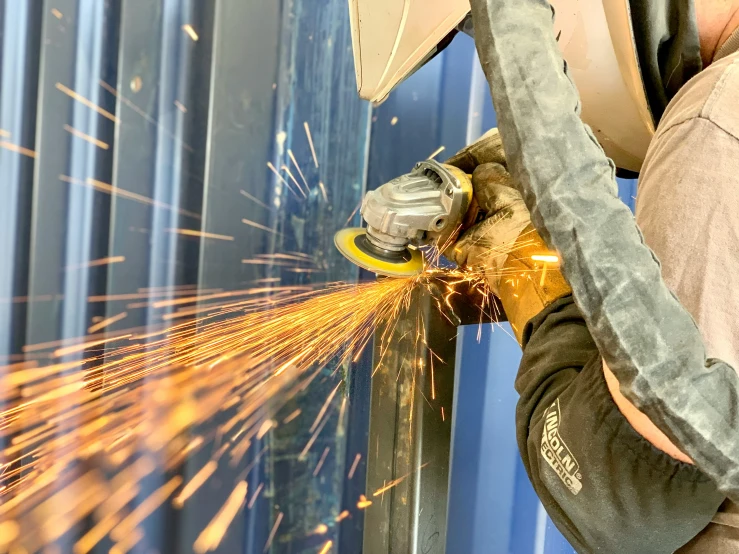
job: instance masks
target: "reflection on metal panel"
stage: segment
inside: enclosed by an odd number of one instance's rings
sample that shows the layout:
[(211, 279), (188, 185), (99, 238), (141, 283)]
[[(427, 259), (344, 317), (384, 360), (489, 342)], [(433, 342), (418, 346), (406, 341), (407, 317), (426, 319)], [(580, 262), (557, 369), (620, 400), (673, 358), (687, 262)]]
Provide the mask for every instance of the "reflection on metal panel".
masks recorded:
[[(45, 365), (53, 354), (32, 345), (91, 335), (103, 339), (128, 330), (145, 335), (167, 324), (191, 320), (208, 295), (276, 286), (358, 281), (358, 270), (335, 251), (331, 238), (357, 208), (366, 183), (370, 106), (356, 97), (347, 4), (339, 0), (264, 2), (253, 0), (60, 0), (50, 1), (0, 1), (0, 174), (3, 196), (0, 211), (0, 365), (37, 359)], [(362, 517), (356, 507), (366, 464), (366, 430), (352, 427), (355, 417), (366, 426), (368, 357), (357, 362), (364, 372), (356, 384), (352, 364), (330, 364), (318, 371), (311, 384), (277, 412), (272, 428), (253, 438), (244, 456), (225, 461), (179, 511), (164, 501), (141, 525), (134, 551), (187, 552), (242, 478), (249, 484), (245, 503), (218, 547), (219, 552), (314, 552), (329, 541), (347, 551), (360, 550)], [(148, 476), (127, 509), (145, 506), (152, 493), (178, 474), (188, 483), (216, 453), (196, 447), (177, 469)], [(60, 537), (56, 544), (65, 552), (101, 517), (92, 513), (87, 521)], [(223, 412), (189, 434), (215, 438), (227, 415)], [(154, 426), (162, 421), (153, 399), (142, 394), (138, 401)], [(333, 390), (320, 433), (309, 447), (312, 423)], [(99, 349), (66, 353), (64, 360), (80, 359)], [(301, 263), (284, 263), (273, 255), (300, 255)], [(199, 292), (200, 301), (164, 304)], [(114, 543), (104, 537), (96, 548), (106, 552)]]

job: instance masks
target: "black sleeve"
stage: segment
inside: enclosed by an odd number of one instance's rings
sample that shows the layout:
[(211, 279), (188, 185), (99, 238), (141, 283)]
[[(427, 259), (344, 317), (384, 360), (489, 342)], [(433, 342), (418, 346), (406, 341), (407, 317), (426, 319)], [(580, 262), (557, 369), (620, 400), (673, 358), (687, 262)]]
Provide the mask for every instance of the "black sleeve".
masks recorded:
[(578, 308), (569, 296), (557, 301), (529, 322), (524, 333), (524, 352), (516, 382), (519, 399), (516, 417), (518, 445), (530, 479), (549, 516), (578, 552), (646, 554), (671, 553), (687, 542), (707, 525), (724, 499), (712, 482), (695, 467), (675, 460), (654, 447), (633, 429), (612, 400), (603, 375), (601, 358)]

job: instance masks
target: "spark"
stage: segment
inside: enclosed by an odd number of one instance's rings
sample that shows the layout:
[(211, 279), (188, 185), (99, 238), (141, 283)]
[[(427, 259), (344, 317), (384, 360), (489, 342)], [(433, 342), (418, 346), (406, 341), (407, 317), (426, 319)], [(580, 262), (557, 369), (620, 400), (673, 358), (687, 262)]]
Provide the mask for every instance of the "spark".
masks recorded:
[(187, 500), (208, 480), (216, 470), (218, 466), (217, 461), (211, 460), (202, 467), (185, 486), (182, 490), (173, 500), (173, 505), (177, 508), (182, 508)]
[(74, 265), (70, 265), (65, 268), (67, 270), (72, 270), (95, 267), (108, 265), (112, 264), (125, 262), (125, 256), (113, 256), (93, 260), (80, 264)]
[(445, 421), (445, 417), (444, 408), (442, 405), (441, 410), (442, 421)]
[(364, 509), (372, 505), (373, 503), (372, 501), (367, 499), (365, 495), (361, 494), (363, 495), (360, 495), (359, 500), (357, 503), (357, 508), (360, 509)]
[(253, 494), (251, 499), (249, 500), (248, 504), (248, 508), (251, 509), (255, 503), (258, 497), (264, 486), (264, 482), (260, 482), (256, 490)]
[(325, 414), (339, 387), (343, 381), (340, 381), (334, 388), (325, 401), (320, 410), (309, 430), (312, 434), (318, 426), (320, 422)]
[(290, 158), (292, 162), (296, 168), (307, 190), (310, 188), (308, 185), (307, 181), (300, 167), (291, 150), (289, 148), (287, 151)]
[(0, 147), (13, 152), (29, 157), (34, 158), (37, 156), (35, 151), (12, 143), (5, 141), (0, 141)]
[(61, 11), (60, 12), (57, 8), (53, 8), (52, 7), (51, 12), (56, 18), (61, 20), (63, 17), (63, 15)]
[(271, 162), (267, 162), (267, 166), (277, 177), (281, 183), (285, 185), (287, 189), (291, 192), (298, 198), (300, 198), (297, 193), (284, 178), (280, 174)]
[(277, 516), (274, 524), (271, 530), (264, 548), (263, 552), (266, 553), (269, 549), (276, 534), (278, 528), (283, 518), (283, 513), (279, 512)]
[(182, 30), (195, 42), (199, 41), (199, 37), (198, 35), (192, 26), (193, 25), (187, 24), (182, 25)]
[(196, 553), (201, 554), (214, 550), (218, 547), (221, 541), (232, 521), (243, 506), (248, 488), (246, 481), (240, 481), (231, 493), (226, 502), (207, 527), (203, 530), (194, 543), (194, 549)]
[(267, 419), (260, 427), (257, 433), (257, 439), (260, 440), (266, 435), (269, 430), (276, 426), (276, 422), (271, 419)]
[(397, 116), (393, 116), (390, 122), (391, 126), (395, 126), (398, 122), (398, 118)]
[(74, 100), (97, 112), (104, 117), (116, 123), (120, 123), (117, 117), (92, 102), (61, 83), (57, 82), (55, 86), (60, 91), (67, 95)]
[[(146, 298), (153, 307), (189, 305), (176, 313), (195, 315), (177, 322), (139, 328), (112, 337), (90, 336), (25, 346), (24, 351), (44, 352), (51, 361), (30, 360), (0, 373), (0, 439), (6, 446), (0, 476), (0, 521), (7, 521), (10, 512), (23, 530), (37, 524), (36, 506), (54, 498), (56, 482), (66, 482), (81, 462), (93, 466), (88, 482), (64, 493), (75, 500), (63, 517), (47, 518), (54, 534), (93, 515), (97, 524), (75, 545), (74, 553), (85, 554), (108, 535), (120, 553), (133, 548), (140, 539), (136, 531), (147, 516), (169, 499), (179, 508), (211, 479), (220, 465), (237, 463), (258, 439), (277, 423), (277, 415), (330, 364), (343, 368), (384, 325), (380, 342), (386, 350), (395, 322), (408, 307), (413, 289), (427, 286), (437, 270), (430, 269), (420, 276), (356, 284), (326, 283), (319, 286), (276, 286), (272, 280), (254, 289), (203, 294), (191, 285), (145, 288), (136, 293), (88, 297), (92, 301)], [(170, 472), (197, 449), (211, 448), (211, 459), (178, 491), (183, 479), (171, 480), (127, 513), (126, 508), (140, 493), (142, 471), (129, 472), (137, 452), (146, 451), (155, 455), (150, 465)], [(229, 499), (200, 535), (199, 552), (215, 548), (246, 500), (246, 479), (267, 449), (266, 444), (241, 472)], [(311, 424), (312, 434), (299, 457), (303, 460), (336, 410), (345, 414), (347, 399), (336, 405), (342, 380), (333, 387)], [(310, 254), (291, 252), (257, 258), (285, 263), (314, 263)], [(443, 270), (463, 283), (484, 283), (484, 276), (455, 270)], [(318, 477), (331, 448), (325, 445), (313, 471)], [(211, 435), (199, 434), (200, 427), (209, 421), (222, 421)], [(272, 545), (283, 516), (278, 514), (267, 545)], [(348, 475), (353, 479), (362, 457), (357, 453)], [(251, 508), (265, 486), (262, 482), (246, 505)], [(356, 506), (362, 510), (373, 503), (362, 496)], [(297, 408), (282, 421), (291, 422), (302, 413)], [(112, 489), (103, 479), (112, 471)], [(79, 353), (74, 360), (54, 360)]]
[(233, 241), (235, 237), (225, 235), (206, 232), (188, 229), (176, 228), (167, 228), (164, 232), (179, 234), (189, 236), (219, 240), (228, 241)]
[(347, 476), (347, 479), (351, 480), (353, 477), (361, 459), (361, 453), (357, 453)]
[(64, 130), (75, 136), (84, 140), (104, 150), (108, 150), (109, 146), (108, 144), (79, 130), (74, 128), (67, 124), (63, 125)]
[(557, 263), (560, 261), (559, 260), (558, 256), (554, 255), (533, 255), (532, 254), (531, 259), (535, 261), (540, 261), (550, 263)]
[(134, 103), (117, 91), (116, 88), (102, 80), (98, 80), (98, 84), (117, 99), (143, 118), (148, 122), (156, 126), (171, 139), (190, 152), (194, 152), (194, 149), (183, 141), (166, 127), (150, 116), (143, 110)]
[(317, 158), (311, 133), (309, 125), (307, 121), (304, 121), (304, 127), (305, 131), (309, 144), (313, 159), (316, 168), (319, 168), (319, 164)]
[(433, 159), (445, 150), (445, 146), (440, 146), (440, 147), (430, 154), (427, 159)]
[(177, 109), (183, 113), (187, 113), (188, 110), (187, 109), (180, 101), (176, 100), (174, 100), (174, 104)]
[(325, 523), (320, 523), (316, 528), (313, 533), (313, 534), (317, 534), (322, 535), (327, 533), (329, 528), (328, 527)]
[(319, 181), (319, 187), (321, 191), (325, 202), (328, 203), (327, 191), (323, 182)]
[(321, 469), (330, 450), (330, 447), (325, 447), (325, 448), (313, 472), (313, 477), (317, 476)]
[(166, 501), (181, 483), (183, 479), (179, 476), (175, 476), (164, 485), (155, 491), (135, 508), (111, 531), (110, 535), (113, 540), (117, 541), (121, 541), (129, 534), (148, 516)]
[(362, 202), (361, 200), (356, 206), (347, 219), (343, 226), (344, 227), (346, 227), (351, 221), (359, 209), (360, 209)]
[(347, 510), (343, 510), (335, 519), (336, 522), (340, 522), (349, 517), (350, 517), (350, 512)]
[(286, 424), (292, 421), (300, 415), (302, 411), (301, 409), (296, 409), (283, 420), (283, 424)]
[(252, 227), (266, 231), (278, 235), (282, 234), (274, 229), (244, 218), (243, 217), (241, 222)]
[(242, 189), (241, 188), (240, 193), (245, 197), (266, 209), (271, 210), (270, 206), (269, 206), (252, 195)]
[(331, 549), (333, 544), (333, 540), (328, 540), (321, 549), (319, 553), (320, 554), (327, 554)]
[(307, 198), (307, 195), (290, 170), (287, 166), (283, 164), (281, 167), (282, 170), (286, 172), (291, 181), (295, 184), (296, 187), (305, 198)]
[(60, 175), (59, 179), (66, 183), (92, 187), (97, 190), (114, 196), (118, 196), (152, 206), (167, 209), (193, 218), (200, 219), (200, 214), (185, 211), (147, 197), (95, 179), (89, 178), (83, 181), (66, 175)]
[(90, 334), (94, 333), (111, 325), (126, 318), (128, 314), (125, 311), (109, 318), (103, 320), (89, 327), (87, 331)]
[(123, 335), (92, 341), (57, 349), (53, 353), (53, 357), (58, 358), (70, 354), (83, 351), (94, 346), (98, 346), (130, 337), (130, 334)]

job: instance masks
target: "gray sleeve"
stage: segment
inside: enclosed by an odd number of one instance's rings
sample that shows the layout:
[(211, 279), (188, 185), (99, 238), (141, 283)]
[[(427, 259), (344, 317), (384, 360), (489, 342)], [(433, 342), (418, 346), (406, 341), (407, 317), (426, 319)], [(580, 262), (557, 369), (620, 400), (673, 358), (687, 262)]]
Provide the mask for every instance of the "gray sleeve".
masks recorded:
[(704, 344), (693, 320), (662, 281), (658, 261), (644, 243), (628, 208), (618, 200), (613, 165), (579, 117), (580, 108), (577, 91), (569, 78), (553, 34), (551, 5), (544, 0), (471, 0), (478, 53), (491, 89), (508, 163), (542, 236), (562, 256), (564, 273), (572, 287), (573, 294), (602, 355), (619, 380), (623, 394), (656, 423), (713, 480), (724, 494), (739, 500), (739, 379), (731, 366), (716, 360), (706, 360)]

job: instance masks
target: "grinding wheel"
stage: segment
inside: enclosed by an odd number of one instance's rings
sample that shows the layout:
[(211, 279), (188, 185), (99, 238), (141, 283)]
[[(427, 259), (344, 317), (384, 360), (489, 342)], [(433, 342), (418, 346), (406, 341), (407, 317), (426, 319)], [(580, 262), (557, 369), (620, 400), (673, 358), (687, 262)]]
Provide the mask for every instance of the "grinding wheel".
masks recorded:
[(405, 248), (401, 251), (395, 252), (379, 249), (369, 242), (365, 228), (346, 228), (337, 232), (334, 237), (334, 241), (337, 248), (345, 257), (355, 264), (374, 273), (394, 277), (408, 277), (416, 275), (422, 272), (424, 268), (423, 256), (420, 250)]

